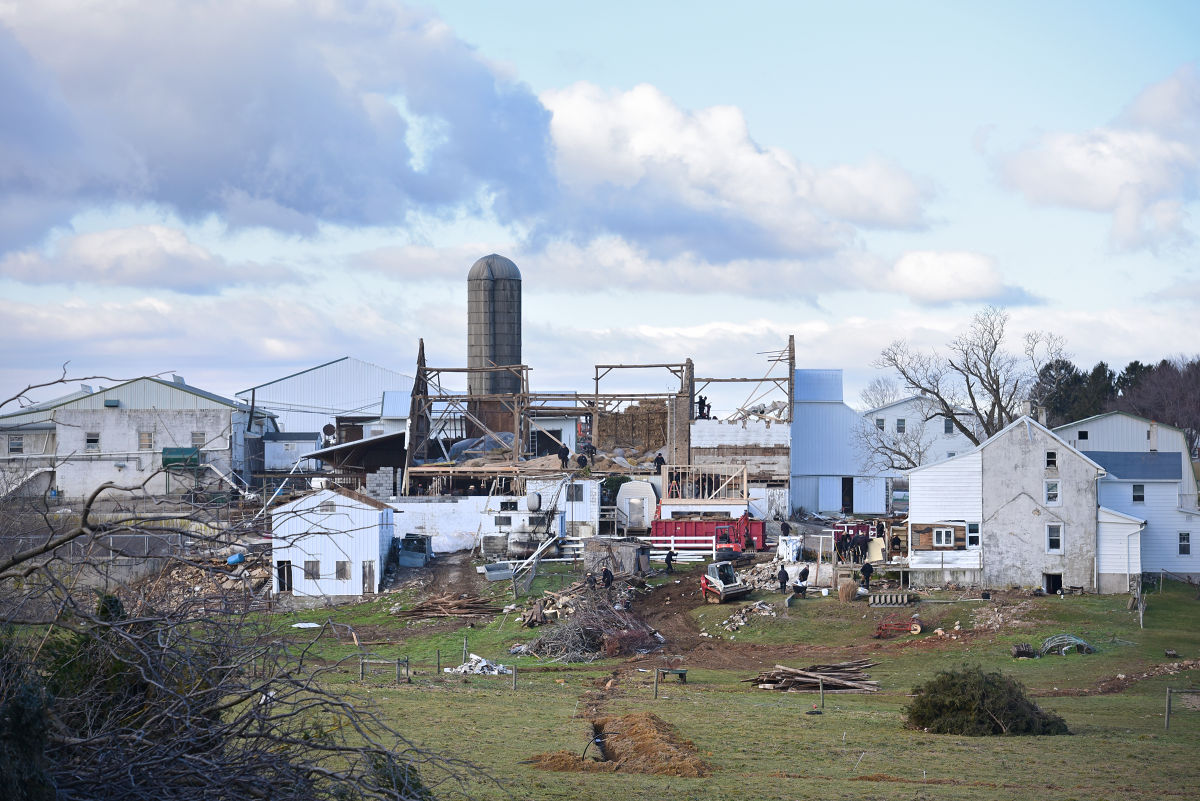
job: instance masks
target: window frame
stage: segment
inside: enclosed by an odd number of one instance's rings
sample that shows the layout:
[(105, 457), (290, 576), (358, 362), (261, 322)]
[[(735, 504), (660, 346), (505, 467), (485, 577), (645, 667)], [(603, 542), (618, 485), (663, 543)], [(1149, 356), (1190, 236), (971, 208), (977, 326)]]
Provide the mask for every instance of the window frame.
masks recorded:
[(7, 438), (7, 455), (24, 455), (24, 434), (9, 434)]
[(320, 560), (306, 560), (303, 564), (303, 573), (305, 580), (314, 581), (320, 580)]
[(198, 450), (203, 449), (207, 444), (207, 439), (206, 432), (200, 431), (193, 431), (191, 434), (191, 447)]
[(1088, 430), (1079, 430), (1077, 433), (1077, 440), (1082, 441), (1089, 440), (1089, 434)]
[[(951, 527), (935, 527), (933, 530), (933, 546), (936, 548), (952, 548), (956, 546), (955, 528)], [(947, 533), (949, 536), (949, 543), (945, 542)]]
[[(1058, 479), (1048, 479), (1043, 481), (1043, 502), (1045, 506), (1062, 506), (1062, 494), (1061, 481)], [(1051, 485), (1053, 485), (1053, 498), (1051, 498)]]
[[(967, 550), (977, 550), (981, 548), (981, 524), (977, 522), (967, 522), (966, 527), (965, 541)], [(975, 542), (972, 545), (972, 537), (974, 537)]]
[(97, 453), (101, 452), (101, 432), (85, 432), (84, 443), (84, 449), (85, 453)]
[(352, 561), (338, 560), (335, 563), (335, 580), (342, 581), (351, 581), (351, 572)]
[(900, 434), (906, 433), (906, 418), (898, 417), (895, 421), (895, 433)]
[(875, 420), (875, 426), (878, 430), (882, 431), (886, 431), (886, 422), (885, 418), (881, 417), (877, 417)]
[(1135, 483), (1131, 485), (1131, 503), (1145, 503), (1145, 483)]
[(137, 432), (138, 442), (137, 440), (138, 451), (154, 451), (154, 430), (140, 430)]
[(572, 483), (567, 485), (566, 494), (566, 502), (571, 503), (580, 503), (584, 501), (584, 486), (579, 483)]
[(495, 527), (512, 526), (512, 515), (494, 515), (494, 523)]
[(328, 499), (321, 501), (317, 508), (318, 513), (329, 515), (336, 514), (337, 510), (337, 505), (335, 501), (331, 499)]
[(1045, 466), (1046, 470), (1053, 469), (1057, 470), (1058, 467), (1057, 462), (1057, 450), (1045, 450)]
[(948, 416), (944, 418), (944, 435), (952, 435), (955, 433), (954, 422), (953, 418)]
[[(1054, 523), (1046, 523), (1045, 528), (1045, 550), (1047, 554), (1065, 554), (1065, 524), (1058, 522)], [(1052, 538), (1051, 529), (1057, 529), (1056, 537), (1058, 542), (1057, 547), (1051, 547)]]
[(1190, 544), (1190, 532), (1178, 532), (1177, 549), (1177, 555), (1182, 556), (1191, 556)]

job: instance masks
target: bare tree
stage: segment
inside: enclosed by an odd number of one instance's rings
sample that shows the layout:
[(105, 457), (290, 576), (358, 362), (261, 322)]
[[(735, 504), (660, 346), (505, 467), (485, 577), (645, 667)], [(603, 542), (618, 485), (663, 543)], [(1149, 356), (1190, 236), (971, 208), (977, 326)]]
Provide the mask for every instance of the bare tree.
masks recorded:
[[(234, 569), (198, 557), (228, 544), (229, 531), (211, 527), (213, 509), (197, 503), (148, 497), (143, 487), (104, 483), (68, 513), (54, 507), (47, 496), (0, 490), (0, 770), (8, 797), (20, 799), (148, 799), (174, 801), (226, 798), (301, 800), (432, 799), (439, 784), (476, 772), (470, 766), (423, 752), (390, 726), (368, 702), (329, 680), (339, 667), (317, 658), (313, 648), (319, 636), (296, 637), (250, 604)], [(139, 559), (130, 544), (151, 539), (165, 543), (167, 563), (218, 575), (237, 586), (215, 600), (126, 582), (105, 572), (115, 558)], [(87, 580), (104, 571), (103, 584)]]
[(860, 391), (860, 402), (865, 410), (876, 409), (901, 399), (902, 391), (898, 383), (890, 377), (884, 376), (876, 376)]
[(975, 444), (979, 444), (1019, 417), (1028, 401), (1037, 402), (1030, 395), (1039, 371), (1047, 362), (1063, 357), (1061, 338), (1037, 331), (1024, 338), (1023, 355), (1010, 352), (1006, 339), (1009, 315), (1003, 308), (987, 307), (974, 315), (968, 328), (948, 343), (944, 352), (913, 350), (904, 340), (897, 340), (883, 350), (875, 366), (894, 370), (908, 389), (928, 398), (936, 414), (951, 418), (955, 428)]
[(865, 466), (881, 472), (904, 471), (921, 465), (927, 460), (934, 438), (923, 419), (906, 420), (905, 430), (901, 432), (878, 426), (874, 419), (864, 416), (856, 433), (857, 444), (865, 459)]

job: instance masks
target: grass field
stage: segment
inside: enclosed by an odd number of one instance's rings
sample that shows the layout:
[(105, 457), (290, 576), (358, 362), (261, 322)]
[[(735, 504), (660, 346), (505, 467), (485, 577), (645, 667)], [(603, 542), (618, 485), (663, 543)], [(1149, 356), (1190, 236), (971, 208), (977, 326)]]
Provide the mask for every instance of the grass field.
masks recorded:
[[(350, 693), (360, 693), (421, 748), (467, 760), (480, 771), (439, 789), (441, 797), (560, 799), (1079, 799), (1195, 797), (1200, 786), (1200, 710), (1184, 707), (1193, 696), (1177, 697), (1170, 731), (1164, 731), (1164, 688), (1200, 687), (1200, 670), (1140, 678), (1163, 668), (1167, 647), (1193, 660), (1200, 655), (1200, 601), (1194, 587), (1169, 583), (1163, 593), (1151, 595), (1143, 630), (1120, 596), (1027, 599), (1015, 605), (1014, 618), (993, 631), (967, 631), (992, 605), (973, 602), (920, 605), (928, 627), (961, 625), (957, 640), (929, 634), (880, 642), (869, 637), (882, 612), (831, 598), (807, 601), (772, 618), (756, 618), (745, 628), (683, 656), (689, 671), (687, 684), (664, 680), (655, 701), (650, 660), (608, 660), (583, 666), (540, 665), (532, 658), (508, 659), (507, 646), (532, 638), (509, 615), (465, 630), (458, 621), (403, 625), (387, 616), (386, 608), (398, 600), (306, 613), (279, 619), (339, 620), (390, 632), (390, 644), (374, 649), (386, 656), (409, 655), (417, 666), (412, 685), (393, 686), (383, 674), (359, 682), (356, 662), (346, 663), (335, 678)], [(1072, 736), (973, 738), (930, 734), (904, 728), (902, 713), (912, 687), (944, 668), (973, 662), (1020, 678), (1043, 706), (1065, 717)], [(714, 770), (700, 779), (635, 774), (550, 772), (525, 764), (534, 754), (558, 750), (582, 752), (591, 734), (590, 717), (651, 710), (693, 744)], [(742, 681), (777, 662), (797, 666), (863, 656), (879, 663), (868, 671), (881, 684), (878, 694), (827, 695), (822, 715), (805, 715), (818, 701), (814, 695), (759, 690)], [(434, 655), (440, 648), (444, 665), (457, 663), (465, 631), (471, 652), (518, 665), (516, 691), (509, 677), (453, 677), (434, 673)], [(1095, 654), (1013, 661), (1010, 646), (1065, 632), (1076, 634), (1098, 647)], [(711, 630), (737, 606), (695, 605), (678, 611)], [(706, 667), (705, 657), (724, 650), (739, 657), (736, 667)], [(331, 640), (321, 648), (328, 659), (348, 655), (355, 648)]]

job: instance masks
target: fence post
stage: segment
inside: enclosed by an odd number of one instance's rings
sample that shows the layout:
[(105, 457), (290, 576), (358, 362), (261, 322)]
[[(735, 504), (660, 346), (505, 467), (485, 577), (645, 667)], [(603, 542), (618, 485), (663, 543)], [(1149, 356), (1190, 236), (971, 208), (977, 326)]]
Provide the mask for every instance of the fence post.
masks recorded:
[(512, 689), (514, 692), (517, 688), (517, 668), (515, 664), (512, 667)]
[(401, 667), (400, 669), (401, 660), (397, 657), (395, 664), (395, 683), (398, 684), (400, 683), (400, 679)]
[(442, 671), (440, 661), (440, 649), (437, 649), (436, 653), (437, 665), (437, 674), (439, 677), (442, 675)]
[(659, 669), (655, 667), (654, 682), (654, 699), (658, 699), (659, 670)]
[(1169, 730), (1171, 712), (1172, 692), (1172, 688), (1168, 687), (1166, 689), (1166, 700), (1165, 723), (1165, 729)]
[(824, 697), (824, 693), (823, 678), (819, 678), (819, 682), (820, 700), (821, 707), (823, 710), (825, 706)]
[(410, 658), (407, 656), (404, 657), (405, 669), (405, 681), (407, 684), (411, 684)]
[(468, 660), (468, 639), (466, 635), (464, 635), (463, 644), (463, 650), (462, 663), (465, 664)]
[(365, 661), (364, 657), (360, 654), (360, 681), (364, 680), (365, 676)]

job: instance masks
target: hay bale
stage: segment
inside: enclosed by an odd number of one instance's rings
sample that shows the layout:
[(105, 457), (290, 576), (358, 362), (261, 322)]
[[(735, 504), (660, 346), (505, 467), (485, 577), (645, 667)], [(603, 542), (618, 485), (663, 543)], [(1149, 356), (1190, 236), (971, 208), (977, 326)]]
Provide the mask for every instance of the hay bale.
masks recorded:
[(841, 602), (846, 603), (850, 603), (856, 598), (860, 584), (854, 581), (849, 579), (840, 581), (838, 588), (838, 596)]

